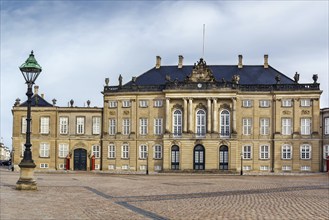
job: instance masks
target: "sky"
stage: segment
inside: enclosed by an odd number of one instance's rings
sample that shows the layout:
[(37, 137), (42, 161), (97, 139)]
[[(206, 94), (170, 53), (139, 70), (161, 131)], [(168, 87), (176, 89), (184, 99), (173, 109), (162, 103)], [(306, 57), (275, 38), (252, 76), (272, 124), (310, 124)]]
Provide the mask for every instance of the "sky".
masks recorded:
[(178, 55), (184, 55), (184, 64), (192, 65), (202, 57), (203, 45), (203, 24), (205, 24), (204, 58), (209, 65), (235, 65), (238, 61), (238, 55), (242, 53), (244, 65), (262, 65), (264, 54), (269, 54), (269, 65), (291, 78), (297, 71), (300, 75), (300, 83), (313, 83), (312, 74), (318, 74), (322, 94), (320, 102), (322, 108), (329, 107), (328, 44), (328, 12), (329, 4), (327, 0), (321, 1), (104, 1), (29, 1), (1, 0), (1, 26), (0, 35), (1, 63), (0, 136), (4, 144), (11, 148), (12, 126), (12, 108), (16, 98), (26, 101), (26, 84), (18, 67), (26, 61), (32, 49), (38, 62), (43, 69), (36, 83), (48, 102), (55, 98), (58, 106), (66, 106), (72, 98), (77, 106), (84, 106), (89, 99), (92, 106), (102, 107), (102, 93), (105, 78), (110, 78), (110, 85), (117, 85), (119, 73), (123, 76), (123, 83), (130, 81), (133, 76), (137, 76), (154, 67), (157, 54), (162, 57), (162, 65), (178, 65)]

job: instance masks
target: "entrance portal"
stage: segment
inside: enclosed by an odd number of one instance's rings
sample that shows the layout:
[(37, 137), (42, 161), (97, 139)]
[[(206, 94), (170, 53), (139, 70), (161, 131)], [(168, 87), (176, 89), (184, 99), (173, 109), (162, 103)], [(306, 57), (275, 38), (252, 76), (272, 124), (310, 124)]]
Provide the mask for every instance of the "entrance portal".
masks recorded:
[(205, 168), (205, 150), (203, 146), (201, 145), (196, 145), (194, 149), (194, 169), (197, 170), (204, 170)]
[(228, 147), (224, 145), (220, 147), (219, 152), (219, 169), (222, 170), (228, 170)]
[(74, 170), (87, 170), (87, 150), (80, 148), (74, 150)]

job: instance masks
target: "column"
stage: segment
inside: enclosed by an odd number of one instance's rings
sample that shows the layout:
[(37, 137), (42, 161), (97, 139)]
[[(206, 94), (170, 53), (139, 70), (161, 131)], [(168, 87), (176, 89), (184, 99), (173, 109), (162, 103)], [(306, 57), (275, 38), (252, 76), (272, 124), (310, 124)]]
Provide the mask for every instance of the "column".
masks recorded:
[(170, 131), (169, 127), (170, 123), (169, 124), (170, 120), (170, 99), (168, 98), (166, 98), (166, 120), (165, 124), (166, 122), (166, 126), (165, 130), (166, 128), (165, 132), (167, 133), (170, 133)]
[(207, 98), (207, 133), (211, 133), (211, 117), (212, 119), (211, 114), (211, 99), (209, 98)]
[(217, 98), (213, 99), (213, 132), (216, 133), (218, 132), (218, 128), (217, 115), (218, 114), (217, 111), (217, 99), (215, 99)]
[(192, 107), (193, 101), (192, 103), (192, 98), (189, 98), (188, 111), (188, 118), (189, 116), (188, 125), (188, 132), (191, 132), (191, 134), (193, 129), (192, 116), (193, 116)]
[(232, 127), (233, 133), (237, 133), (236, 126), (236, 98), (234, 98), (232, 99), (233, 103), (232, 108), (233, 114), (232, 118), (233, 124), (233, 129)]
[(183, 112), (184, 116), (184, 120), (183, 129), (183, 133), (187, 133), (187, 122), (188, 118), (187, 114), (188, 116), (187, 102), (187, 98), (182, 99), (184, 100), (184, 114)]

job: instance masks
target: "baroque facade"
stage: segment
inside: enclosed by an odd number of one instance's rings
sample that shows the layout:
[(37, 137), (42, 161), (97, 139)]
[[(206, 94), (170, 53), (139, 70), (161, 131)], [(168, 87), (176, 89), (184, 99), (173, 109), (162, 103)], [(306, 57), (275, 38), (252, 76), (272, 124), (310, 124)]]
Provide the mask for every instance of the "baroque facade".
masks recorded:
[[(56, 169), (87, 170), (94, 169), (120, 171), (124, 170), (141, 171), (194, 171), (203, 170), (215, 172), (238, 172), (242, 169), (246, 171), (269, 172), (278, 172), (321, 171), (324, 163), (323, 156), (325, 152), (320, 124), (326, 120), (320, 120), (320, 99), (321, 91), (317, 82), (317, 75), (313, 75), (313, 82), (306, 84), (299, 84), (299, 73), (292, 79), (281, 73), (268, 64), (268, 56), (264, 55), (264, 65), (243, 65), (241, 55), (239, 55), (238, 65), (209, 65), (201, 58), (195, 65), (183, 65), (183, 57), (179, 55), (178, 66), (161, 66), (161, 57), (157, 57), (155, 67), (124, 84), (121, 74), (117, 86), (109, 86), (109, 78), (105, 80), (103, 93), (103, 108), (81, 107), (59, 107), (46, 101), (36, 92), (32, 104), (32, 142), (33, 156), (38, 168)], [(14, 120), (13, 145), (15, 149), (15, 163), (18, 164), (24, 147), (24, 127), (26, 104), (16, 102), (13, 111)], [(65, 165), (69, 161), (69, 168)]]

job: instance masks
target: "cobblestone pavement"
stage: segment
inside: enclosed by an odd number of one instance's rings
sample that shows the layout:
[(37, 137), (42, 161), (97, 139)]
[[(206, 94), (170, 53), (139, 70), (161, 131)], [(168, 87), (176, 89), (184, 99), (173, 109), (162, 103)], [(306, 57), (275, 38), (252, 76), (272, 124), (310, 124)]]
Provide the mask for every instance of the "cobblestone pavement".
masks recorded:
[(20, 173), (0, 169), (0, 212), (0, 219), (93, 219), (299, 219), (329, 219), (329, 176), (323, 173), (306, 175), (293, 175), (251, 176), (183, 174), (179, 175), (164, 174), (158, 175), (123, 175), (100, 173), (75, 172), (65, 173), (34, 173), (38, 186), (38, 191), (20, 191), (14, 189)]

